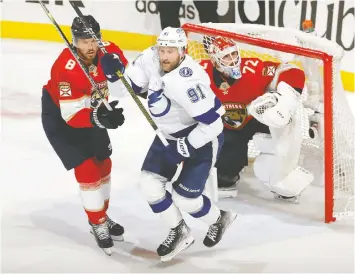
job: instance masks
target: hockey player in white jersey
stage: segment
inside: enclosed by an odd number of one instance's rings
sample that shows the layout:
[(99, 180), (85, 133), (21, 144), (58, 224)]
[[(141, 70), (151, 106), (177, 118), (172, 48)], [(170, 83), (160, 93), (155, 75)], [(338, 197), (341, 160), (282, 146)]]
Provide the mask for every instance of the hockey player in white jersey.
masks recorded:
[[(183, 250), (189, 247), (194, 241), (189, 229), (182, 216), (181, 211), (187, 212), (193, 217), (200, 219), (209, 225), (207, 234), (203, 242), (205, 246), (212, 247), (220, 241), (225, 230), (236, 219), (236, 214), (221, 210), (206, 196), (202, 194), (211, 169), (215, 163), (223, 142), (223, 126), (221, 118), (225, 110), (210, 88), (210, 81), (208, 76), (201, 66), (186, 54), (187, 39), (183, 29), (168, 27), (162, 31), (157, 40), (157, 45), (143, 51), (127, 70), (124, 75), (131, 83), (132, 88), (138, 94), (148, 88), (147, 100), (150, 114), (170, 144), (166, 148), (157, 136), (154, 140), (144, 161), (140, 178), (140, 187), (153, 212), (159, 214), (166, 225), (170, 228), (170, 232), (157, 251), (162, 261), (167, 261)], [(117, 69), (124, 73), (124, 66), (120, 65), (117, 56), (111, 55), (105, 55), (101, 60), (104, 71), (110, 81), (118, 80), (116, 73)], [(183, 161), (183, 167), (177, 179), (173, 184), (172, 194), (166, 190), (166, 183), (172, 179), (177, 170), (177, 166)]]

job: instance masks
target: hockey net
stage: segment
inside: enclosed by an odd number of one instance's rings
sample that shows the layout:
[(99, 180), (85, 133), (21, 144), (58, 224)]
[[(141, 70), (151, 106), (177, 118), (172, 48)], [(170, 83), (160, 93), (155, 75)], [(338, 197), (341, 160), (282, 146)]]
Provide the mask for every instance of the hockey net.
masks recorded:
[[(344, 92), (340, 76), (340, 62), (343, 56), (343, 50), (336, 44), (330, 41), (298, 30), (273, 27), (261, 25), (241, 24), (225, 24), (207, 23), (205, 24), (186, 24), (182, 26), (188, 37), (188, 54), (198, 61), (209, 59), (206, 50), (214, 37), (221, 36), (233, 39), (239, 43), (242, 57), (257, 57), (264, 61), (287, 62), (295, 64), (305, 71), (307, 83), (302, 95), (302, 105), (297, 112), (302, 120), (302, 147), (299, 165), (311, 171), (315, 177), (314, 183), (324, 185), (325, 195), (325, 222), (331, 222), (340, 217), (354, 215), (354, 177), (355, 134), (354, 129), (355, 125), (354, 118)], [(248, 159), (253, 159), (258, 153), (251, 140), (249, 144)], [(324, 123), (324, 129), (320, 126)]]

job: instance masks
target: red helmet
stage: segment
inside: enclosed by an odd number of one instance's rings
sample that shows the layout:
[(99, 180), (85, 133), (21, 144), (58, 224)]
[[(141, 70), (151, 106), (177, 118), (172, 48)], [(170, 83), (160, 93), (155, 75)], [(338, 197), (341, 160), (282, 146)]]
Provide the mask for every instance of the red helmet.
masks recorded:
[(241, 60), (240, 51), (238, 46), (236, 42), (231, 39), (219, 36), (214, 39), (209, 46), (208, 53), (214, 65), (218, 64), (217, 68), (222, 72), (232, 78), (237, 79), (241, 78), (241, 73), (240, 68)]

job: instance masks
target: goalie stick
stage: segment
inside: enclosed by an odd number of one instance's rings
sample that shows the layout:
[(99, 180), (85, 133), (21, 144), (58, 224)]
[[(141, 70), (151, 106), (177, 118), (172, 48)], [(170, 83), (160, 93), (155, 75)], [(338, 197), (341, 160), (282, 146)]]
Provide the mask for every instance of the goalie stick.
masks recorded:
[(59, 34), (60, 34), (66, 45), (71, 52), (73, 56), (76, 60), (86, 76), (92, 85), (95, 91), (97, 91), (100, 96), (102, 101), (106, 107), (109, 111), (112, 111), (112, 108), (107, 101), (104, 95), (103, 95), (95, 81), (93, 80), (84, 64), (80, 61), (80, 58), (76, 51), (73, 48), (63, 32), (50, 12), (45, 5), (42, 0), (39, 0), (39, 2), (44, 11), (55, 27)]
[[(143, 114), (157, 135), (164, 145), (164, 146), (168, 146), (169, 144), (156, 124), (151, 117), (146, 109), (141, 102), (128, 82), (125, 78), (122, 73), (118, 72), (117, 73), (117, 74), (137, 105), (140, 110)], [(93, 30), (89, 27), (86, 21), (85, 21), (83, 13), (81, 12), (79, 8), (74, 2), (75, 1), (69, 1), (71, 5), (83, 23), (83, 24), (89, 33), (92, 37), (97, 42), (98, 46), (102, 52), (102, 53), (106, 54), (107, 52), (101, 40), (96, 35)]]

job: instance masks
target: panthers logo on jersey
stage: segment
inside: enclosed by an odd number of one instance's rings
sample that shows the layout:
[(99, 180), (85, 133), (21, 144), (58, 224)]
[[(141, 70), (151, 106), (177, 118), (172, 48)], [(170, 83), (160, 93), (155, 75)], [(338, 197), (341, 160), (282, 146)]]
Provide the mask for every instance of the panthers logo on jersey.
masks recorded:
[(91, 96), (91, 107), (94, 108), (98, 107), (102, 97), (107, 98), (109, 95), (109, 91), (106, 79), (105, 81), (104, 81), (97, 83), (97, 85), (100, 90), (100, 92), (96, 91), (98, 90), (93, 90)]
[(223, 122), (231, 128), (233, 129), (237, 129), (244, 124), (248, 114), (247, 113), (247, 109), (245, 105), (241, 103), (227, 102), (223, 103), (226, 112), (222, 117)]

